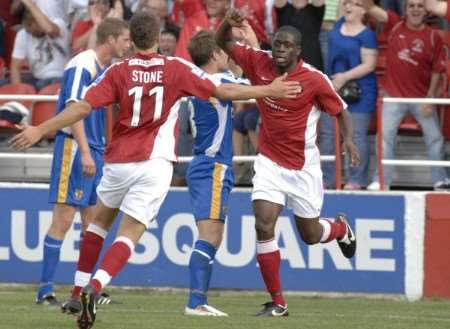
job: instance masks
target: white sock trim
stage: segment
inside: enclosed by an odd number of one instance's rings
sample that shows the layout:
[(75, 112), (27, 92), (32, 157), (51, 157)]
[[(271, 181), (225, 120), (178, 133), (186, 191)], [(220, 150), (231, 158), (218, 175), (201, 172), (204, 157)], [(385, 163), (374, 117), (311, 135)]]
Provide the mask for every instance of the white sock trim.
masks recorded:
[(74, 285), (80, 287), (85, 287), (89, 282), (91, 277), (91, 273), (84, 272), (76, 270), (78, 271), (75, 272), (74, 281)]
[(196, 252), (200, 254), (209, 260), (211, 260), (211, 257), (206, 253), (200, 250), (196, 249), (194, 249), (193, 252)]
[(279, 250), (278, 244), (276, 240), (274, 239), (266, 241), (257, 241), (256, 247), (257, 253), (258, 254), (262, 254), (274, 252), (278, 250)]
[(124, 236), (120, 236), (116, 238), (113, 243), (120, 242), (122, 242), (126, 244), (129, 248), (131, 252), (133, 252), (135, 247), (135, 246), (133, 242), (130, 238)]
[(101, 284), (101, 288), (103, 289), (111, 280), (112, 277), (104, 270), (100, 269), (98, 269), (93, 278), (94, 280), (98, 280)]
[(86, 230), (87, 231), (91, 232), (103, 238), (104, 239), (106, 238), (108, 231), (107, 231), (95, 224), (91, 223)]
[(323, 219), (319, 219), (319, 223), (321, 224), (323, 228), (323, 232), (321, 237), (320, 242), (324, 242), (325, 241), (329, 238), (331, 230), (331, 222), (330, 224), (329, 220)]

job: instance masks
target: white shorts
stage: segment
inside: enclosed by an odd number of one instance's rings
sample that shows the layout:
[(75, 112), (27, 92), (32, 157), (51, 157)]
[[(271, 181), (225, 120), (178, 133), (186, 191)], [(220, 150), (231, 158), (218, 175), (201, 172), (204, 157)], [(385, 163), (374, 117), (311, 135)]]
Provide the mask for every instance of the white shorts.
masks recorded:
[(168, 192), (172, 178), (173, 168), (172, 162), (161, 158), (156, 158), (145, 161), (130, 163), (105, 163), (103, 170), (103, 175), (97, 189), (97, 195), (106, 206), (110, 208), (118, 208), (123, 212), (142, 223), (147, 227), (156, 216)]
[(287, 169), (279, 165), (263, 155), (259, 154), (254, 163), (255, 174), (253, 178), (253, 185), (252, 200), (264, 200), (283, 205), (286, 205), (287, 198), (287, 207), (293, 210), (294, 214), (299, 217), (306, 218), (314, 218), (319, 217), (323, 202), (323, 192), (322, 173), (320, 165), (311, 165), (300, 170)]

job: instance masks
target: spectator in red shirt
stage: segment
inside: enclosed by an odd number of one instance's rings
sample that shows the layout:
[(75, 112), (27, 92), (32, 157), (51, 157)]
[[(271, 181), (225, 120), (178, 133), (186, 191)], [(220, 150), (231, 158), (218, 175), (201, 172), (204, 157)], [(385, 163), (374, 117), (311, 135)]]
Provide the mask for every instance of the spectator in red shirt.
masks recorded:
[(98, 26), (105, 17), (123, 18), (123, 8), (120, 0), (116, 0), (113, 7), (110, 6), (110, 0), (89, 0), (88, 7), (89, 19), (87, 20), (78, 21), (75, 25), (72, 32), (72, 52), (75, 54), (87, 49), (94, 48), (96, 43), (96, 34), (95, 32)]
[(198, 12), (205, 10), (205, 6), (203, 0), (175, 0), (173, 6), (170, 16), (172, 22), (179, 26), (183, 26), (186, 19)]
[(242, 11), (248, 22), (252, 28), (256, 35), (259, 41), (263, 46), (266, 45), (270, 47), (271, 37), (274, 32), (276, 25), (276, 16), (274, 8), (274, 0), (265, 1), (267, 0), (234, 0), (234, 7)]
[(147, 11), (159, 17), (160, 21), (160, 31), (174, 31), (177, 35), (179, 32), (179, 27), (172, 23), (169, 18), (168, 5), (167, 0), (141, 0), (138, 7), (137, 11)]
[(215, 31), (224, 17), (230, 5), (230, 0), (205, 0), (206, 8), (187, 18), (182, 28), (176, 51), (176, 56), (189, 60), (191, 60), (187, 49), (187, 45), (192, 36), (201, 30), (206, 30)]
[[(384, 30), (388, 36), (386, 75), (386, 81), (384, 85), (384, 94), (393, 97), (417, 98), (436, 97), (441, 73), (445, 73), (445, 54), (442, 39), (439, 34), (424, 23), (424, 19), (426, 15), (425, 0), (407, 0), (405, 4), (405, 18), (403, 19), (391, 11), (387, 11), (376, 5), (370, 0), (364, 0), (363, 2), (368, 14), (384, 25)], [(421, 125), (430, 160), (443, 160), (443, 138), (436, 111), (432, 104), (411, 104), (385, 103), (383, 107), (382, 122), (383, 148), (383, 158), (392, 159), (394, 155), (394, 142), (398, 127), (406, 114), (410, 112)], [(439, 189), (450, 187), (450, 182), (443, 167), (432, 167), (432, 176), (434, 188)], [(384, 169), (385, 182), (388, 187), (391, 183), (392, 169), (387, 165)], [(374, 191), (380, 188), (377, 172), (374, 178), (374, 182), (367, 187)]]

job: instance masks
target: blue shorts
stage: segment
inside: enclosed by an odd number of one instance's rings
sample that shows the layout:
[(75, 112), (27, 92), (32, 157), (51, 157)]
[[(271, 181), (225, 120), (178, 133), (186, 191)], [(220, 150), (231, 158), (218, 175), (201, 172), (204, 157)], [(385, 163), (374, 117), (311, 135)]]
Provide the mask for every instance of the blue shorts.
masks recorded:
[(258, 124), (260, 115), (258, 109), (255, 107), (243, 110), (234, 115), (233, 120), (233, 126), (235, 130), (243, 134), (247, 134), (248, 131), (256, 131)]
[(226, 217), (228, 209), (228, 201), (230, 193), (234, 183), (234, 176), (232, 167), (215, 161), (206, 157), (199, 156), (194, 158), (189, 165), (186, 178), (195, 220), (212, 219), (218, 219), (224, 221)]
[(95, 175), (90, 177), (83, 175), (82, 169), (81, 158), (77, 143), (73, 138), (58, 132), (55, 140), (54, 151), (50, 181), (49, 203), (61, 203), (83, 208), (89, 205), (95, 205), (97, 201), (96, 189), (101, 179), (103, 167), (103, 152), (96, 149), (90, 148), (91, 155), (96, 165), (96, 171)]

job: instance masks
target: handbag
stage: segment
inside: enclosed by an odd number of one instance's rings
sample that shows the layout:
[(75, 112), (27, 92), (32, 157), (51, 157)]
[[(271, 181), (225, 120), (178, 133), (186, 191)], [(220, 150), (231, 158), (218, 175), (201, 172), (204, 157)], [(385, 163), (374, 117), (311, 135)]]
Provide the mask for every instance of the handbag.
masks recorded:
[(356, 80), (350, 80), (344, 84), (344, 86), (339, 89), (338, 93), (341, 97), (346, 103), (355, 103), (359, 101), (362, 93), (361, 89), (358, 84)]
[[(359, 101), (362, 94), (362, 91), (358, 84), (357, 80), (348, 80), (337, 92), (343, 100), (347, 103), (355, 103)], [(332, 72), (336, 71), (334, 70), (335, 66), (337, 62), (345, 62), (347, 68), (346, 70), (350, 69), (350, 64), (348, 58), (342, 57), (344, 56), (339, 56), (333, 61), (332, 66)]]

